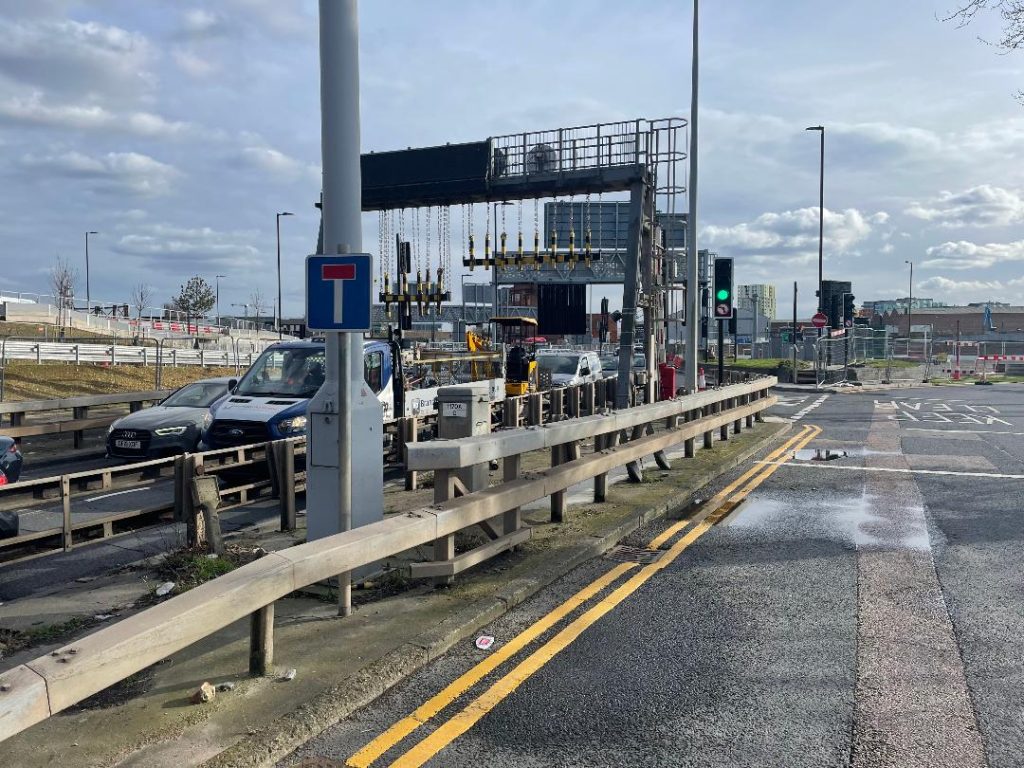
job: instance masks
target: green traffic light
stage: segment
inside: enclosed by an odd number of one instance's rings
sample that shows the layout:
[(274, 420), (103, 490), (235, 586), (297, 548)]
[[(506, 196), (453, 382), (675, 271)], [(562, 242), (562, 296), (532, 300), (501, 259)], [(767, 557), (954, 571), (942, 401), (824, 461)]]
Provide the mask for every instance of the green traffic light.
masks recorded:
[(719, 289), (716, 294), (716, 298), (720, 301), (724, 301), (728, 299), (730, 295), (728, 289)]

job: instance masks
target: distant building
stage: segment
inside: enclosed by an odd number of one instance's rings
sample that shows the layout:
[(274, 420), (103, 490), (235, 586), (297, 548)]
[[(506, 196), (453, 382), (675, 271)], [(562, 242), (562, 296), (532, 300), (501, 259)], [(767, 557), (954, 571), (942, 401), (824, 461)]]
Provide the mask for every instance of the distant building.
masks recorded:
[[(908, 297), (888, 300), (865, 301), (861, 303), (866, 313), (881, 315), (889, 312), (896, 311), (905, 312), (908, 304)], [(948, 305), (930, 298), (916, 297), (912, 299), (911, 305), (913, 310), (922, 309), (947, 307)]]
[(751, 284), (747, 285), (737, 285), (736, 294), (739, 306), (749, 308), (756, 300), (756, 308), (759, 314), (766, 316), (774, 320), (776, 316), (776, 287), (772, 284)]
[[(994, 340), (1011, 335), (1017, 339), (1024, 339), (1024, 306), (992, 305), (930, 307), (912, 310), (910, 319), (916, 336), (926, 329), (933, 338), (950, 339), (956, 337), (958, 322), (961, 338), (985, 338)], [(873, 317), (872, 323), (875, 327), (892, 329), (904, 336), (907, 330), (907, 315), (904, 307)], [(986, 309), (990, 309), (989, 322), (986, 327)]]

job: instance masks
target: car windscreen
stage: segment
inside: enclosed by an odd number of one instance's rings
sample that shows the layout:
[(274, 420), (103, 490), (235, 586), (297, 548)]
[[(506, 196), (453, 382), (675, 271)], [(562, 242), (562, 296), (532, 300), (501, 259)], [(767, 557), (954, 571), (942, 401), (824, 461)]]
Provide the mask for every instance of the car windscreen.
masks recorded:
[(557, 355), (547, 354), (545, 355), (538, 355), (537, 359), (538, 367), (552, 373), (576, 375), (579, 362), (579, 355)]
[(171, 395), (161, 403), (162, 406), (171, 407), (208, 407), (227, 392), (227, 382), (198, 382), (183, 387)]
[(310, 398), (318, 391), (324, 380), (325, 353), (323, 348), (291, 348), (289, 349), (272, 349), (265, 352), (240, 381), (234, 394), (245, 396), (273, 396), (303, 398)]

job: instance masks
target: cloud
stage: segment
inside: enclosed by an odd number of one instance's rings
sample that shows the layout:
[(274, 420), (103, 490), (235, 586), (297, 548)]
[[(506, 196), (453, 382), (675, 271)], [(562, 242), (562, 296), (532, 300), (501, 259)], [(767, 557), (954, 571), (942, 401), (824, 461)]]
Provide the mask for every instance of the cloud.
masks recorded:
[(53, 104), (44, 103), (42, 92), (37, 91), (24, 98), (11, 98), (0, 102), (0, 122), (11, 124), (36, 125), (62, 129), (115, 131), (151, 138), (177, 138), (189, 134), (200, 134), (204, 132), (192, 123), (169, 120), (157, 114), (142, 111), (117, 113), (95, 104), (87, 105), (69, 103)]
[(914, 290), (932, 293), (934, 298), (956, 304), (962, 304), (973, 301), (1002, 301), (1018, 305), (1024, 302), (1024, 278), (1005, 280), (958, 280), (942, 276), (935, 276), (917, 284)]
[(182, 30), (189, 37), (208, 37), (223, 34), (228, 30), (223, 16), (203, 9), (189, 9), (182, 16)]
[(176, 64), (181, 71), (190, 76), (197, 79), (202, 79), (207, 77), (218, 69), (218, 65), (192, 51), (182, 48), (175, 48), (172, 52), (172, 56)]
[(96, 22), (80, 22), (69, 19), (33, 19), (5, 20), (0, 38), (0, 74), (22, 84), (29, 83), (61, 93), (99, 93), (114, 99), (130, 97), (153, 86), (155, 80), (148, 68), (155, 55), (152, 47), (145, 35)]
[(21, 158), (21, 165), (35, 174), (43, 173), (55, 177), (85, 180), (90, 183), (95, 191), (102, 192), (130, 193), (142, 196), (155, 196), (168, 193), (175, 179), (181, 175), (177, 169), (143, 154), (132, 152), (113, 152), (98, 156), (91, 156), (75, 151), (69, 151), (61, 154), (40, 156), (28, 154)]
[[(753, 221), (729, 226), (709, 225), (702, 230), (701, 242), (717, 248), (731, 248), (752, 253), (787, 254), (792, 257), (799, 255), (801, 260), (812, 251), (816, 257), (819, 234), (819, 209), (809, 207), (779, 213), (771, 212), (763, 213)], [(853, 208), (840, 212), (824, 210), (824, 228), (826, 247), (831, 252), (845, 252), (869, 236), (875, 226), (887, 223), (890, 216), (884, 212), (865, 214)]]
[(921, 264), (922, 268), (937, 269), (950, 269), (961, 270), (987, 268), (1000, 263), (1019, 261), (1024, 261), (1024, 240), (1006, 243), (977, 244), (967, 241), (951, 241), (927, 248), (925, 253), (930, 257)]
[(909, 216), (927, 221), (935, 221), (942, 227), (991, 226), (1004, 226), (1024, 222), (1024, 199), (1017, 192), (999, 187), (984, 184), (956, 193), (945, 191), (923, 203), (915, 202), (904, 212)]
[(291, 182), (301, 180), (311, 181), (319, 184), (321, 180), (321, 170), (318, 165), (311, 163), (306, 163), (269, 146), (245, 146), (230, 158), (231, 162), (240, 167), (253, 168), (265, 172), (276, 180), (284, 182)]
[(156, 268), (179, 275), (200, 268), (208, 270), (212, 267), (243, 270), (254, 267), (259, 259), (259, 250), (253, 243), (258, 239), (258, 233), (246, 231), (220, 231), (208, 227), (190, 228), (164, 224), (154, 224), (124, 235), (111, 247), (113, 251), (125, 256), (139, 258)]

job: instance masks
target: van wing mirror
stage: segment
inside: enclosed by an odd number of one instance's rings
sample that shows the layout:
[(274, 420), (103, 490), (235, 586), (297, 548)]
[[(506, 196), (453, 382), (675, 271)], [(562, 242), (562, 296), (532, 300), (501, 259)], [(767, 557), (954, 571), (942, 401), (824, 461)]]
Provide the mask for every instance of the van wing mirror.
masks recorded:
[(238, 380), (233, 378), (228, 381), (227, 387), (228, 393), (233, 393), (236, 388), (238, 384)]

